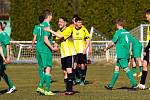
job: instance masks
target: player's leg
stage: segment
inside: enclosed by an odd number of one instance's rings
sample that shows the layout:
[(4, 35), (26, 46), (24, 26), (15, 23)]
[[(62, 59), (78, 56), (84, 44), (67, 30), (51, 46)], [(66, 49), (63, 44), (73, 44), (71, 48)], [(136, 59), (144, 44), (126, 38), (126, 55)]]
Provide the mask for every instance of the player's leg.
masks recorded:
[(137, 76), (136, 69), (136, 63), (134, 58), (132, 56), (131, 60), (132, 64), (132, 68), (133, 76)]
[(120, 59), (119, 62), (121, 66), (121, 68), (123, 68), (127, 75), (129, 79), (133, 89), (136, 89), (137, 88), (137, 84), (135, 80), (133, 75), (128, 66), (128, 60), (126, 59)]
[(140, 80), (140, 84), (138, 84), (139, 89), (145, 89), (145, 84), (147, 76), (148, 71), (147, 66), (148, 68), (149, 58), (149, 52), (150, 51), (146, 52), (146, 54), (143, 59), (142, 66), (143, 64), (142, 75)]
[(135, 60), (137, 63), (138, 64), (140, 73), (139, 73), (138, 77), (141, 77), (142, 75), (142, 62), (141, 57), (142, 49), (142, 45), (136, 45), (138, 46), (134, 47), (133, 51)]
[(107, 89), (112, 90), (112, 89), (114, 86), (117, 79), (118, 79), (119, 73), (120, 67), (119, 69), (120, 64), (118, 62), (118, 60), (117, 60), (115, 68), (114, 73), (111, 80), (105, 87)]
[(39, 79), (41, 79), (43, 75), (42, 63), (42, 59), (39, 52), (36, 51), (36, 58), (38, 62), (38, 71)]
[(136, 59), (138, 63), (140, 73), (139, 73), (138, 77), (141, 77), (142, 75), (142, 69), (143, 65), (142, 67), (142, 62), (141, 58), (136, 58)]
[(45, 80), (46, 86), (44, 94), (47, 95), (55, 95), (55, 93), (51, 92), (50, 88), (51, 84), (51, 72), (53, 64), (52, 61), (52, 53), (50, 52), (45, 56), (46, 58), (46, 65), (47, 67), (45, 69), (45, 74), (44, 72), (45, 76)]
[(72, 71), (72, 66), (73, 68), (72, 64), (73, 66), (72, 62), (73, 64), (72, 57), (73, 56), (70, 56), (66, 58), (66, 65), (67, 77), (68, 75), (67, 80), (66, 93), (64, 94), (68, 95), (72, 95), (73, 93), (73, 79), (74, 77)]
[(83, 54), (80, 54), (80, 58), (79, 61), (80, 59), (81, 71), (81, 77), (80, 75), (81, 79), (80, 85), (84, 85), (85, 84), (85, 80), (86, 70), (85, 66), (86, 62), (85, 64), (86, 58), (87, 57)]
[(13, 93), (16, 89), (16, 88), (13, 83), (5, 72), (6, 68), (6, 66), (7, 65), (1, 64), (2, 72), (1, 71), (2, 77), (7, 85), (8, 85), (9, 88), (7, 93)]

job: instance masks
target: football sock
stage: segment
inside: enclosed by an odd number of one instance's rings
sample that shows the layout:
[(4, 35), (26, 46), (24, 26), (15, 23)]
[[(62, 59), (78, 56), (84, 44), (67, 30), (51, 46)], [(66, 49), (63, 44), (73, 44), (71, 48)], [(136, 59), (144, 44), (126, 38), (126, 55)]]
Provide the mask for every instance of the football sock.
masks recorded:
[(82, 70), (81, 71), (82, 75), (81, 76), (81, 82), (84, 82), (85, 81), (86, 69)]
[(137, 84), (132, 73), (128, 67), (124, 70), (126, 70), (126, 73), (129, 79), (132, 86), (136, 86)]
[(47, 75), (43, 74), (41, 79), (40, 80), (38, 87), (43, 88), (43, 85), (45, 81), (46, 76)]
[(39, 79), (41, 79), (43, 75), (44, 74), (41, 66), (38, 66), (38, 71)]
[(119, 71), (114, 71), (114, 73), (110, 83), (109, 84), (110, 87), (113, 87), (115, 83), (118, 78), (119, 74)]
[(51, 79), (51, 75), (46, 73), (45, 76), (46, 88), (45, 89), (46, 91), (50, 91)]
[(132, 70), (133, 74), (137, 73), (136, 72), (136, 66), (131, 68), (133, 69)]
[(148, 71), (144, 71), (143, 69), (141, 78), (140, 83), (141, 84), (143, 84), (144, 86), (145, 83)]
[(72, 92), (73, 90), (73, 79), (72, 81), (73, 77), (73, 74), (71, 73), (69, 74), (68, 75), (67, 86), (66, 90), (68, 91), (66, 92)]

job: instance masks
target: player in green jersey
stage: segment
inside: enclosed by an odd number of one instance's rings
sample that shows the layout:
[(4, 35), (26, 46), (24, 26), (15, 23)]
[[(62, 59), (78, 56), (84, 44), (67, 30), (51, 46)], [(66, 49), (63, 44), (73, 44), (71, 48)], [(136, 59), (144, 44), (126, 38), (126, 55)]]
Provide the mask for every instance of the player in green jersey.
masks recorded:
[(123, 28), (123, 20), (121, 19), (117, 19), (116, 22), (116, 26), (118, 30), (116, 31), (114, 35), (111, 43), (109, 43), (108, 47), (107, 47), (103, 50), (106, 52), (107, 50), (115, 45), (116, 47), (116, 51), (117, 59), (114, 73), (112, 79), (109, 84), (106, 85), (105, 88), (111, 90), (112, 90), (113, 86), (114, 88), (115, 83), (118, 78), (119, 74), (119, 70), (122, 69), (125, 71), (129, 79), (132, 86), (132, 89), (135, 90), (137, 89), (137, 84), (134, 78), (132, 73), (128, 67), (128, 60), (130, 52), (131, 34), (130, 36), (130, 33), (128, 31)]
[(0, 44), (2, 47), (4, 56), (6, 60), (5, 59), (5, 63), (4, 61), (1, 56), (0, 63), (0, 70), (1, 76), (4, 80), (8, 86), (9, 88), (7, 93), (13, 93), (16, 89), (16, 88), (8, 76), (5, 71), (6, 71), (6, 63), (7, 65), (10, 61), (10, 39), (7, 33), (3, 32), (3, 27), (1, 21), (0, 24)]
[[(133, 67), (132, 68), (133, 72), (133, 76), (134, 76), (138, 75), (136, 73), (136, 65), (138, 65), (140, 70), (140, 72), (138, 76), (139, 77), (143, 76), (142, 75), (142, 64), (141, 55), (142, 49), (142, 45), (136, 38), (132, 37), (131, 42), (132, 42), (131, 46), (132, 45), (131, 49), (132, 47), (132, 52), (133, 58), (132, 56)], [(137, 62), (137, 64), (134, 63)], [(135, 60), (134, 61), (134, 59), (135, 59)]]
[[(43, 20), (43, 16), (39, 16), (39, 23), (38, 24), (34, 26), (33, 35), (34, 37), (32, 41), (32, 46), (35, 46), (36, 38), (37, 40), (37, 34), (39, 38), (39, 36), (42, 32), (41, 27), (42, 29), (41, 23), (42, 23), (44, 19)], [(41, 79), (43, 75), (42, 66), (42, 62), (39, 55), (38, 54), (37, 50), (38, 51), (37, 49), (36, 51), (36, 56), (38, 63), (38, 71), (39, 79)], [(39, 41), (38, 40), (38, 42), (39, 42)]]
[[(39, 31), (36, 37), (37, 42), (36, 45), (36, 49), (37, 53), (36, 51), (37, 54), (35, 55), (40, 56), (37, 58), (40, 58), (42, 63), (43, 74), (38, 85), (37, 92), (44, 93), (44, 95), (55, 95), (55, 92), (54, 94), (51, 90), (50, 92), (51, 75), (52, 65), (53, 67), (52, 58), (52, 51), (56, 51), (59, 49), (55, 47), (54, 47), (50, 44), (52, 44), (52, 35), (51, 33), (44, 30), (45, 27), (50, 27), (50, 24), (49, 23), (52, 19), (52, 13), (49, 11), (47, 10), (43, 12), (43, 16), (44, 20), (40, 26), (40, 33)], [(45, 86), (45, 90), (43, 89), (44, 83), (46, 87)]]

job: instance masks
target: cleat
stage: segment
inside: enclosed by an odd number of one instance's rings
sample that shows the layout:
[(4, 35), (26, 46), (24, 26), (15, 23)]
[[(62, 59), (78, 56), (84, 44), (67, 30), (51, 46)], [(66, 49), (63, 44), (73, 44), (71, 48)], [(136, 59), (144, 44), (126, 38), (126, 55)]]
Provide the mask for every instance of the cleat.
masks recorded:
[(142, 72), (140, 72), (138, 76), (139, 77), (143, 76), (142, 75)]
[(108, 85), (103, 86), (108, 90), (113, 90), (111, 89), (113, 88)]
[(135, 77), (138, 75), (135, 73), (132, 75)]
[(138, 88), (142, 90), (145, 90), (146, 89), (145, 85), (141, 84), (138, 84)]
[(36, 92), (41, 93), (39, 94), (44, 94), (44, 89), (38, 87), (36, 90)]
[(75, 93), (73, 92), (65, 92), (65, 95), (73, 95)]
[(16, 91), (16, 87), (14, 86), (7, 91), (9, 92), (5, 92), (9, 94), (15, 92)]
[(134, 86), (132, 86), (131, 89), (133, 91), (137, 91), (138, 89), (138, 85)]
[(50, 91), (48, 91), (50, 92), (46, 91), (45, 90), (44, 95), (56, 95), (56, 93), (54, 93)]

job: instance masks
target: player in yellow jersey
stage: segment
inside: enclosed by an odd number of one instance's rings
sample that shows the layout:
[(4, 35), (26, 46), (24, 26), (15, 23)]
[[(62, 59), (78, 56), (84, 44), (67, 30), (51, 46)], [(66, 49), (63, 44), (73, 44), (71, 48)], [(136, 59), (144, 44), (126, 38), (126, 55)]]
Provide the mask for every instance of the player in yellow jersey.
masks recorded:
[(149, 61), (149, 55), (150, 41), (150, 9), (146, 11), (145, 14), (146, 17), (148, 22), (149, 22), (147, 32), (148, 36), (147, 34), (147, 41), (149, 41), (148, 44), (144, 50), (143, 55), (144, 55), (143, 62), (143, 67), (142, 74), (140, 82), (141, 83), (137, 86), (141, 89), (145, 89), (145, 83), (147, 75), (148, 70), (147, 69)]
[[(58, 43), (54, 45), (57, 46), (58, 44), (60, 45), (61, 59), (61, 63), (62, 69), (64, 72), (64, 81), (66, 85), (66, 90), (65, 94), (68, 95), (72, 95), (73, 93), (73, 75), (72, 71), (73, 63), (73, 55), (75, 55), (76, 54), (73, 41), (71, 37), (72, 35), (72, 30), (71, 28), (66, 26), (67, 22), (67, 19), (64, 17), (60, 17), (58, 23), (59, 30), (56, 32), (53, 31), (49, 29), (46, 29), (46, 31), (48, 31), (57, 36), (56, 39), (56, 43)], [(59, 32), (59, 36), (58, 34)]]
[(80, 72), (80, 78), (81, 80), (80, 85), (84, 85), (85, 81), (86, 69), (85, 67), (87, 59), (86, 57), (86, 53), (88, 46), (89, 48), (90, 40), (90, 35), (89, 33), (85, 27), (83, 27), (82, 20), (80, 17), (77, 17), (75, 20), (75, 27), (73, 28), (73, 32), (72, 37), (74, 42), (75, 50), (76, 48), (77, 58), (77, 64), (79, 65), (80, 69), (79, 74)]

